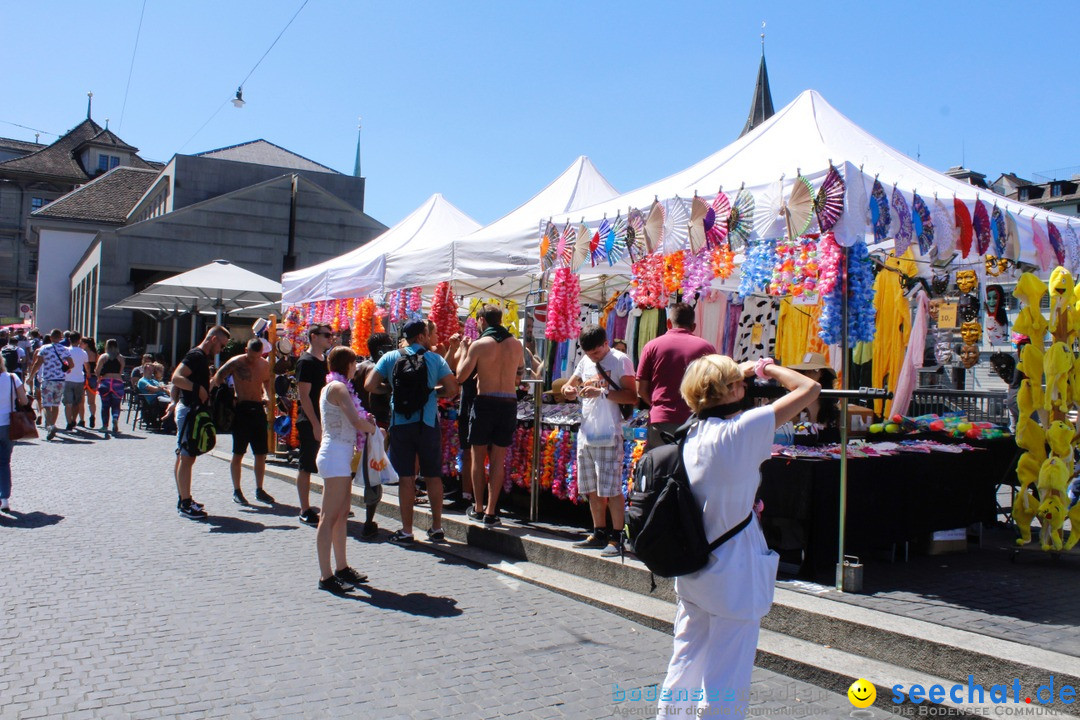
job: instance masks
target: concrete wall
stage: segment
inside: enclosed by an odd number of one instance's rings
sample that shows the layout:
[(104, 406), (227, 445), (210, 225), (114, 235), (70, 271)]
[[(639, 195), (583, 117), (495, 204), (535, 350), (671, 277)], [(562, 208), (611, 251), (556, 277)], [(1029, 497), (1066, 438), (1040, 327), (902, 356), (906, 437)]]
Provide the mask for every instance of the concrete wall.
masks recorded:
[(46, 229), (42, 228), (40, 232), (37, 286), (36, 322), (39, 327), (57, 328), (68, 328), (70, 321), (70, 305), (71, 295), (70, 272), (86, 251), (95, 236), (96, 232), (80, 232)]

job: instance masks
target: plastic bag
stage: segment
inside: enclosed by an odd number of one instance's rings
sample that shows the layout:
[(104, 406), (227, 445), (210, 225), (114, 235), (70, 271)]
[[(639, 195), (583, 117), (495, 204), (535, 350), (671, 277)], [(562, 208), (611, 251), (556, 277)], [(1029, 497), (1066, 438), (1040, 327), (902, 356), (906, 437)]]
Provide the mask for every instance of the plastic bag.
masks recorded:
[(390, 484), (396, 483), (399, 479), (397, 474), (394, 470), (386, 451), (386, 434), (382, 428), (377, 428), (375, 433), (368, 438), (367, 445), (368, 450), (367, 471), (367, 483), (373, 486), (385, 483)]
[(611, 446), (616, 444), (621, 433), (615, 414), (618, 410), (614, 403), (602, 398), (586, 398), (582, 400), (582, 421), (580, 427), (580, 434), (585, 444), (593, 446)]

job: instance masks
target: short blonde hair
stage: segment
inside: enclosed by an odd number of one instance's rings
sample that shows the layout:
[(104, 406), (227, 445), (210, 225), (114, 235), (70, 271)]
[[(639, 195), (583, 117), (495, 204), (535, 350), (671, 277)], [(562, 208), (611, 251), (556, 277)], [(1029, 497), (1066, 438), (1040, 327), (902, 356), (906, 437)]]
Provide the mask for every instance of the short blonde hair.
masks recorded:
[(680, 392), (684, 400), (693, 412), (697, 414), (708, 408), (719, 404), (721, 398), (728, 394), (735, 384), (744, 380), (737, 363), (729, 357), (717, 354), (700, 357), (691, 364), (685, 374), (680, 387)]

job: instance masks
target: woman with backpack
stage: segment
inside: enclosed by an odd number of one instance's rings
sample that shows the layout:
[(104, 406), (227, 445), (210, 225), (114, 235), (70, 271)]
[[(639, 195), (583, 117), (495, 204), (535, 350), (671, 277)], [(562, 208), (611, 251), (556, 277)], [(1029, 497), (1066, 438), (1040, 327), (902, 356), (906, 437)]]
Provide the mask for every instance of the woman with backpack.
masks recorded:
[[(683, 459), (695, 502), (701, 508), (707, 538), (719, 538), (734, 530), (730, 539), (712, 552), (703, 570), (676, 577), (675, 588), (678, 598), (673, 652), (660, 698), (658, 717), (698, 717), (705, 708), (716, 714), (743, 715), (746, 711), (761, 619), (771, 606), (779, 556), (768, 548), (759, 524), (753, 521), (753, 508), (761, 479), (760, 466), (770, 456), (775, 429), (794, 418), (819, 396), (820, 385), (810, 378), (776, 364), (769, 358), (737, 364), (729, 357), (713, 354), (697, 359), (688, 367), (679, 391), (699, 421), (688, 432), (683, 450)], [(747, 379), (754, 377), (777, 380), (789, 393), (769, 405), (742, 411)]]

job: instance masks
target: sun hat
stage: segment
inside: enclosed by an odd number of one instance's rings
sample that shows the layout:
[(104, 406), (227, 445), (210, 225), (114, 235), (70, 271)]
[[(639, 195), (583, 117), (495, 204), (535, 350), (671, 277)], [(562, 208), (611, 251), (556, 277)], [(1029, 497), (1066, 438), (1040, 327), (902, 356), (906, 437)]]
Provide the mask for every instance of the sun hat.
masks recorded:
[(788, 367), (793, 370), (832, 370), (831, 366), (826, 360), (823, 354), (811, 352), (804, 354), (801, 363), (795, 364)]

